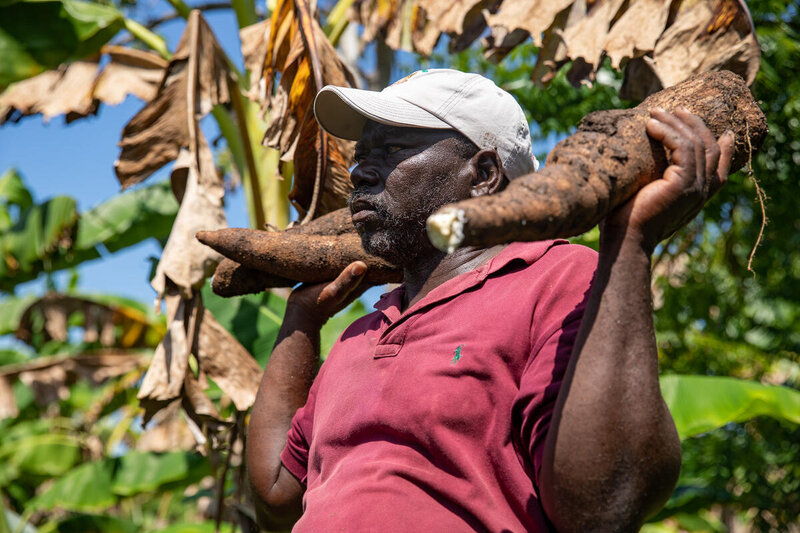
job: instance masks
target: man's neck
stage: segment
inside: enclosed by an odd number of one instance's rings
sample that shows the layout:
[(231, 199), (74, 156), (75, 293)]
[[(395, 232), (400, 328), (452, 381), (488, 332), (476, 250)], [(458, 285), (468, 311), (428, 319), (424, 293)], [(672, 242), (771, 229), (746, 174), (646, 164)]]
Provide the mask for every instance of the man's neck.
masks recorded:
[(435, 288), (463, 273), (471, 271), (493, 258), (506, 246), (499, 245), (491, 248), (479, 248), (467, 247), (459, 249), (451, 254), (446, 254), (437, 250), (418, 259), (413, 266), (404, 268), (405, 292), (403, 302), (403, 311), (415, 304)]

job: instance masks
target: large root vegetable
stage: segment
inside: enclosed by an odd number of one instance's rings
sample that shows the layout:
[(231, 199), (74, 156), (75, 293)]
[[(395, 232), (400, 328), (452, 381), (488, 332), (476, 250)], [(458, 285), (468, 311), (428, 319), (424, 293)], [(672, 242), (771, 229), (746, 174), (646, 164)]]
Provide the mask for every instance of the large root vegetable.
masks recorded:
[(213, 231), (202, 231), (197, 233), (198, 240), (245, 267), (261, 271), (297, 282), (319, 283), (334, 280), (347, 265), (357, 260), (365, 262), (368, 268), (365, 282), (374, 284), (401, 281), (402, 273), (398, 268), (376, 257), (369, 255), (362, 249), (360, 237), (355, 233), (346, 233), (339, 235), (316, 235), (293, 232), (272, 232), (235, 228)]
[[(284, 287), (291, 287), (300, 281), (290, 277), (280, 276), (261, 270), (243, 265), (227, 257), (217, 267), (212, 282), (212, 290), (217, 294), (224, 297), (229, 297), (247, 294), (259, 293), (269, 288)], [(349, 208), (343, 208), (332, 212), (304, 224), (288, 228), (281, 233), (296, 235), (312, 235), (335, 236), (349, 233), (354, 235), (356, 231), (352, 223), (351, 214)]]
[(514, 179), (504, 190), (497, 194), (463, 201), (444, 207), (428, 218), (428, 234), (432, 243), (440, 249), (451, 251), (466, 245), (488, 246), (513, 241), (530, 241), (578, 235), (594, 227), (613, 209), (632, 197), (638, 189), (662, 174), (668, 164), (663, 147), (649, 138), (644, 127), (650, 111), (658, 106), (670, 112), (682, 106), (702, 118), (717, 139), (728, 129), (735, 133), (735, 145), (731, 172), (741, 168), (760, 145), (767, 132), (766, 120), (742, 79), (730, 71), (700, 74), (680, 84), (652, 95), (634, 109), (593, 112), (584, 118), (576, 133), (560, 142), (549, 155), (546, 167), (539, 172)]
[(291, 279), (279, 276), (244, 266), (226, 257), (217, 267), (213, 277), (211, 286), (214, 293), (223, 297), (229, 297), (247, 294), (257, 294), (269, 288), (284, 287), (290, 287), (298, 283)]
[(357, 233), (352, 221), (352, 216), (349, 208), (341, 208), (312, 220), (304, 224), (293, 226), (285, 230), (286, 233), (299, 234), (328, 235), (341, 235), (347, 233)]

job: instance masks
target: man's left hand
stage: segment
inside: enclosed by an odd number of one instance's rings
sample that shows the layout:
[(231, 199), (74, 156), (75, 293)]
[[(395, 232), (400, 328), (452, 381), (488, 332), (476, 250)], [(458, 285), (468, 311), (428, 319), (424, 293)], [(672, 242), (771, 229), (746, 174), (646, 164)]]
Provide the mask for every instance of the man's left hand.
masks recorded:
[(602, 228), (606, 234), (610, 231), (618, 231), (627, 237), (640, 238), (645, 249), (651, 253), (658, 243), (694, 218), (708, 200), (723, 186), (727, 179), (733, 153), (734, 135), (729, 130), (717, 140), (700, 118), (684, 109), (671, 113), (658, 109), (651, 112), (651, 116), (646, 125), (647, 132), (653, 139), (662, 142), (669, 155), (670, 166), (666, 169), (662, 177), (643, 187), (633, 198), (610, 214), (606, 219)]

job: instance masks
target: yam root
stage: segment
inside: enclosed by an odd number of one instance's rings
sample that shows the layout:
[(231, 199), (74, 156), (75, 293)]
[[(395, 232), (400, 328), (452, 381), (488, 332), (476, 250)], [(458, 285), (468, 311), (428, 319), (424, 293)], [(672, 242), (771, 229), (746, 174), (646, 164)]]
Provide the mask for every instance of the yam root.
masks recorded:
[(296, 281), (244, 266), (226, 257), (217, 267), (211, 285), (213, 292), (221, 297), (229, 297), (247, 294), (257, 294), (269, 288), (282, 287), (290, 287), (296, 284)]
[(594, 227), (613, 209), (632, 197), (641, 187), (662, 175), (669, 162), (662, 146), (649, 138), (644, 127), (651, 110), (657, 107), (670, 111), (683, 107), (703, 119), (717, 139), (728, 129), (735, 133), (735, 145), (731, 172), (740, 169), (758, 148), (768, 131), (765, 118), (742, 79), (729, 71), (701, 73), (680, 84), (651, 95), (634, 109), (593, 112), (584, 118), (576, 133), (560, 142), (550, 153), (546, 167), (539, 172), (517, 178), (498, 194), (467, 200), (446, 206), (429, 217), (427, 227), (430, 241), (440, 249), (451, 251), (466, 245), (488, 246), (513, 241), (530, 241), (578, 235)]
[(347, 265), (357, 260), (365, 262), (368, 266), (366, 282), (375, 284), (401, 281), (402, 273), (398, 268), (376, 257), (367, 254), (362, 248), (360, 238), (355, 232), (334, 236), (328, 236), (282, 232), (269, 232), (249, 229), (229, 228), (215, 231), (202, 231), (197, 233), (198, 240), (244, 266), (298, 282), (319, 283), (334, 280)]
[[(281, 287), (291, 287), (299, 281), (286, 277), (278, 276), (264, 271), (248, 267), (227, 258), (218, 265), (212, 281), (212, 290), (217, 294), (224, 297), (229, 297), (247, 294), (256, 294), (270, 288)], [(342, 208), (315, 219), (305, 224), (290, 227), (285, 230), (286, 234), (305, 235), (309, 234), (333, 236), (356, 232), (352, 222), (350, 210), (346, 208)]]
[(343, 208), (331, 212), (310, 221), (304, 224), (297, 225), (287, 228), (285, 232), (296, 234), (331, 235), (340, 235), (348, 233), (357, 233), (352, 221), (352, 216), (349, 208)]

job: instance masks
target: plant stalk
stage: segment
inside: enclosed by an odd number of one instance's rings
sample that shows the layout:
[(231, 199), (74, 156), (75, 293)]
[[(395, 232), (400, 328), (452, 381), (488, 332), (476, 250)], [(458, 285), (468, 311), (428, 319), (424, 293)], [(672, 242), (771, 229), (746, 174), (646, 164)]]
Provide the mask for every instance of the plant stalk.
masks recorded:
[(132, 19), (124, 18), (124, 27), (131, 35), (144, 44), (161, 55), (164, 59), (169, 60), (172, 56), (163, 38)]

